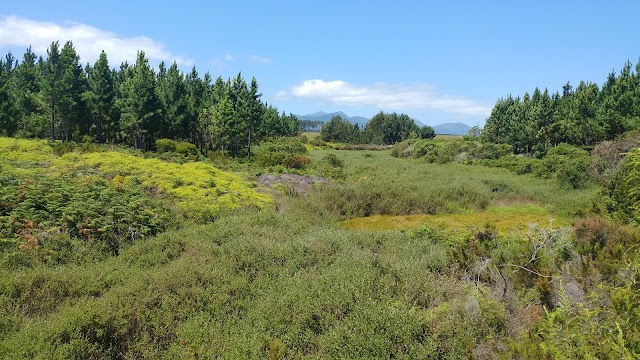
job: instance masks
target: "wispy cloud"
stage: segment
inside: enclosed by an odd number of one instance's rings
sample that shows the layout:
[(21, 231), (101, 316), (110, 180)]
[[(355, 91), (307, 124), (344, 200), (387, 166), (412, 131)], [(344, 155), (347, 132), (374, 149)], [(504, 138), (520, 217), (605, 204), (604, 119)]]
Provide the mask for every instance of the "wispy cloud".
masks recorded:
[(193, 59), (176, 55), (167, 50), (164, 45), (148, 37), (143, 36), (133, 37), (123, 37), (111, 32), (99, 29), (90, 25), (75, 23), (58, 24), (53, 22), (44, 22), (16, 16), (7, 16), (0, 18), (0, 47), (25, 47), (32, 46), (33, 51), (39, 54), (46, 55), (46, 50), (53, 41), (60, 41), (62, 46), (68, 40), (72, 41), (77, 53), (81, 56), (82, 62), (94, 62), (103, 49), (107, 54), (111, 65), (114, 66), (124, 61), (135, 62), (138, 50), (143, 50), (148, 58), (153, 61), (173, 61), (182, 66), (193, 66)]
[(414, 84), (410, 85), (400, 84), (378, 83), (370, 85), (354, 85), (341, 80), (329, 81), (314, 79), (305, 81), (301, 84), (293, 87), (287, 91), (283, 90), (277, 92), (275, 98), (282, 100), (292, 97), (326, 101), (337, 105), (356, 106), (373, 106), (382, 110), (436, 110), (466, 116), (489, 116), (492, 107), (488, 104), (464, 97), (444, 94), (439, 93), (434, 87), (427, 84)]
[(263, 64), (269, 64), (273, 61), (269, 58), (253, 54), (251, 55), (249, 55), (249, 59), (254, 62), (256, 63)]
[(235, 61), (236, 60), (234, 56), (230, 53), (225, 53), (224, 56), (211, 59), (211, 64), (218, 70), (227, 70), (231, 68), (231, 63)]

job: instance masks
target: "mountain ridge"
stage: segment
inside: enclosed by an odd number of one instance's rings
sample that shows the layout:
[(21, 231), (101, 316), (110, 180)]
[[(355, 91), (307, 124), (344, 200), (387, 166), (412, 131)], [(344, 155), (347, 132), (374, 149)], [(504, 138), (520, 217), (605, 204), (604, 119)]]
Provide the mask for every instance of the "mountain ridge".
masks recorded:
[[(295, 115), (299, 120), (320, 121), (325, 123), (331, 120), (332, 117), (339, 116), (343, 119), (349, 121), (353, 124), (358, 124), (362, 130), (370, 119), (362, 116), (348, 116), (345, 112), (341, 111), (331, 112), (329, 113), (322, 111), (317, 112), (305, 115)], [(436, 134), (445, 135), (466, 135), (471, 128), (468, 124), (457, 122), (455, 123), (445, 123), (434, 126), (432, 126)], [(411, 118), (419, 127), (426, 126), (419, 119)]]

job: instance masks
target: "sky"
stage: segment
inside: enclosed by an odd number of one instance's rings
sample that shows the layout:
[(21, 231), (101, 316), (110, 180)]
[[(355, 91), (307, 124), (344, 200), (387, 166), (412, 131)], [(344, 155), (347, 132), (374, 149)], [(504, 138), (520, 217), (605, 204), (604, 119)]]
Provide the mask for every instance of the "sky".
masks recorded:
[(256, 77), (265, 101), (288, 113), (303, 115), (320, 111), (343, 111), (349, 115), (371, 117), (380, 111), (405, 113), (427, 125), (456, 122), (482, 126), (496, 101), (508, 95), (521, 95), (538, 87), (560, 92), (568, 81), (575, 85), (584, 80), (602, 85), (611, 71), (618, 71), (628, 59), (635, 65), (640, 57), (640, 0), (581, 1), (403, 1), (358, 1), (354, 0), (294, 1), (191, 1), (177, 2), (120, 0), (96, 2), (23, 0), (0, 3), (0, 54), (12, 51), (19, 60), (29, 44), (37, 54), (45, 55), (52, 41), (72, 41), (83, 63), (94, 63), (103, 49), (114, 69), (124, 61), (135, 62), (137, 50), (144, 50), (152, 64), (176, 62), (185, 73), (195, 66), (199, 73), (230, 78), (241, 72), (246, 80)]

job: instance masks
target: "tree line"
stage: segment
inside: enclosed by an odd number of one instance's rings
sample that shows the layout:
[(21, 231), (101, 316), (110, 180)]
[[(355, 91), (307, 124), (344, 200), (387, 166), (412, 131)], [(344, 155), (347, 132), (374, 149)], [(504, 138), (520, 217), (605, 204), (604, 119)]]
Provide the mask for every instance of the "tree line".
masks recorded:
[(135, 64), (122, 63), (118, 69), (110, 67), (106, 52), (102, 52), (95, 64), (82, 65), (71, 40), (61, 46), (57, 40), (47, 49), (47, 57), (37, 56), (29, 46), (19, 62), (10, 51), (0, 62), (0, 135), (12, 137), (47, 138), (54, 140), (125, 144), (147, 150), (154, 149), (156, 140), (164, 138), (190, 142), (197, 145), (203, 152), (214, 149), (235, 152), (250, 150), (251, 144), (268, 137), (289, 136), (299, 133), (297, 117), (279, 112), (277, 108), (262, 101), (255, 77), (248, 84), (240, 74), (225, 81), (220, 76), (214, 81), (208, 72), (201, 78), (194, 66), (189, 73), (182, 73), (175, 62), (168, 67), (163, 61), (156, 70), (151, 67), (143, 51), (139, 51)]
[(487, 121), (482, 134), (483, 140), (496, 143), (507, 143), (514, 146), (514, 151), (518, 153), (526, 153), (530, 152), (545, 153), (549, 148), (562, 143), (585, 147), (590, 147), (602, 141), (611, 140), (624, 132), (640, 129), (640, 60), (633, 71), (631, 62), (627, 61), (618, 75), (614, 72), (610, 73), (602, 88), (596, 84), (582, 81), (575, 89), (569, 82), (563, 86), (562, 94), (556, 93), (550, 95), (548, 90), (535, 89), (532, 95), (526, 94), (521, 98), (510, 95), (497, 101)]
[(435, 137), (435, 132), (433, 128), (429, 126), (419, 127), (407, 114), (385, 113), (381, 111), (377, 114), (365, 125), (364, 129), (361, 130), (358, 124), (352, 124), (350, 121), (342, 119), (339, 115), (332, 117), (330, 121), (323, 125), (320, 132), (320, 136), (323, 141), (348, 143), (367, 143), (383, 145), (398, 143), (410, 137), (428, 139)]

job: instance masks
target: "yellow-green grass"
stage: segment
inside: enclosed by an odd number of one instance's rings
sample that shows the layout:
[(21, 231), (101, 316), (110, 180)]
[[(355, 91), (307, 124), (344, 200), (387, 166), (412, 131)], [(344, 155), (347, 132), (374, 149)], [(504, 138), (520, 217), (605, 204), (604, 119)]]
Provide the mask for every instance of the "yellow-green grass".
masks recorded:
[(502, 234), (526, 230), (532, 224), (559, 227), (569, 225), (569, 219), (551, 214), (547, 208), (537, 205), (520, 205), (518, 206), (491, 207), (484, 211), (450, 214), (442, 214), (426, 215), (422, 214), (393, 216), (383, 215), (377, 215), (347, 220), (340, 223), (344, 228), (354, 230), (404, 230), (426, 225), (432, 227), (455, 231), (461, 231), (488, 226), (494, 227)]
[(200, 162), (181, 164), (172, 163), (152, 158), (145, 158), (114, 151), (85, 153), (71, 152), (59, 157), (54, 155), (52, 150), (46, 141), (0, 138), (0, 166), (11, 172), (25, 176), (36, 174), (54, 177), (72, 174), (83, 176), (97, 172), (106, 176), (112, 180), (114, 187), (121, 188), (133, 183), (139, 183), (154, 194), (167, 195), (179, 209), (196, 218), (208, 218), (224, 210), (230, 210), (245, 206), (254, 206), (263, 207), (273, 202), (269, 195), (257, 191), (255, 186), (238, 175), (222, 171), (211, 165)]

